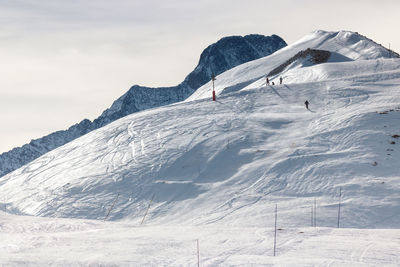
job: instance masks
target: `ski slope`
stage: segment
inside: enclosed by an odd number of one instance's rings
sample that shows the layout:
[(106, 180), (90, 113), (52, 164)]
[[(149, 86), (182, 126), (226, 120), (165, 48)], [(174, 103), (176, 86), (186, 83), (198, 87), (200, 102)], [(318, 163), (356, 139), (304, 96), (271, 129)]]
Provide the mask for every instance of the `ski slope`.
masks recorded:
[[(265, 86), (265, 76), (272, 70), (292, 57), (299, 52), (309, 48), (330, 51), (332, 55), (327, 62), (340, 62), (370, 60), (388, 58), (392, 56), (388, 50), (371, 40), (356, 33), (348, 31), (333, 32), (323, 31), (319, 30), (308, 35), (296, 42), (279, 50), (271, 55), (257, 60), (240, 65), (223, 73), (217, 77), (218, 81), (215, 88), (217, 94), (239, 90), (257, 80), (262, 80)], [(308, 81), (308, 77), (301, 78), (303, 73), (296, 73), (304, 64), (297, 66), (293, 66), (282, 73), (268, 78), (278, 84), (280, 75), (284, 78), (285, 83), (294, 82), (292, 77), (297, 77), (304, 82)], [(186, 101), (191, 101), (197, 99), (206, 98), (210, 95), (211, 81), (201, 87), (191, 96)], [(312, 79), (325, 80), (329, 77), (320, 75)], [(340, 75), (349, 75), (344, 71), (340, 71)], [(364, 65), (356, 63), (360, 66)]]
[[(400, 126), (400, 58), (389, 58), (384, 48), (353, 32), (333, 33), (318, 31), (267, 57), (241, 65), (218, 76), (216, 82), (217, 102), (211, 101), (210, 84), (199, 88), (188, 101), (132, 114), (77, 139), (43, 156), (29, 164), (3, 177), (0, 181), (0, 200), (4, 211), (0, 233), (9, 235), (9, 239), (24, 236), (34, 239), (38, 229), (37, 252), (36, 264), (93, 264), (194, 266), (195, 254), (189, 246), (197, 239), (206, 240), (205, 266), (228, 266), (254, 264), (344, 265), (383, 264), (399, 265), (400, 189)], [(284, 62), (300, 51), (309, 48), (334, 51), (331, 61), (316, 65), (293, 64), (271, 80), (284, 76), (284, 85), (265, 86), (265, 74)], [(271, 258), (270, 252), (275, 203), (279, 210), (279, 224), (282, 228), (279, 258)], [(18, 259), (27, 259), (29, 254), (20, 243), (15, 245), (15, 259), (0, 258), (0, 262), (18, 263)], [(88, 255), (81, 258), (80, 253), (63, 254), (82, 240), (86, 240), (81, 249)], [(311, 210), (315, 201), (317, 205), (316, 216), (317, 228), (310, 228)], [(342, 190), (340, 226), (347, 229), (337, 229), (339, 190)], [(52, 247), (61, 253), (60, 262), (48, 255)], [(102, 243), (109, 244), (109, 249), (93, 246)], [(304, 100), (310, 101), (310, 110), (304, 109)], [(132, 246), (135, 256), (125, 256)], [(30, 218), (25, 215), (60, 218)], [(128, 246), (121, 252), (116, 251), (123, 244)], [(164, 252), (154, 257), (155, 250)], [(100, 222), (105, 219), (115, 222)]]
[[(0, 263), (5, 266), (197, 266), (198, 260), (201, 266), (267, 266), (271, 265), (288, 266), (398, 266), (400, 262), (399, 236), (400, 230), (372, 230), (319, 228), (280, 228), (277, 235), (276, 257), (273, 256), (273, 243), (274, 229), (267, 227), (230, 227), (214, 225), (202, 226), (139, 226), (130, 222), (108, 222), (72, 219), (40, 218), (6, 215), (0, 211), (0, 231), (1, 235), (0, 246)], [(197, 240), (199, 240), (199, 258), (197, 254)]]
[[(41, 216), (103, 219), (108, 207), (119, 193), (117, 203), (111, 215), (112, 219), (127, 218), (140, 221), (150, 199), (155, 196), (149, 219), (157, 223), (189, 223), (202, 224), (220, 221), (234, 225), (246, 223), (258, 225), (270, 216), (263, 211), (273, 203), (282, 201), (286, 219), (293, 226), (298, 227), (308, 223), (309, 205), (316, 196), (321, 203), (321, 226), (333, 226), (339, 187), (345, 192), (344, 227), (395, 227), (399, 217), (398, 195), (391, 193), (399, 187), (397, 144), (391, 145), (392, 135), (399, 133), (397, 121), (400, 114), (397, 110), (384, 115), (376, 112), (398, 108), (399, 97), (396, 93), (399, 79), (392, 83), (377, 83), (364, 86), (354, 81), (330, 82), (291, 84), (242, 91), (222, 97), (215, 103), (207, 99), (179, 104), (143, 112), (130, 116), (68, 144), (2, 179), (0, 189), (10, 211), (19, 214)], [(303, 101), (309, 99), (311, 112), (304, 108)], [(248, 215), (254, 219), (248, 223)]]

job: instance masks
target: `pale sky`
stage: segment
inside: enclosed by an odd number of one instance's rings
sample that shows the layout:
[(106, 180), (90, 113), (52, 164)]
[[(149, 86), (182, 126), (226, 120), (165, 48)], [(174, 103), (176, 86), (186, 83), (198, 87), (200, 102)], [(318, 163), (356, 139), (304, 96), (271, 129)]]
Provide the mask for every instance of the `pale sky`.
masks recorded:
[(399, 15), (400, 9), (400, 0), (273, 0), (145, 0), (0, 0), (0, 153), (4, 152), (55, 131), (65, 129), (85, 118), (93, 120), (116, 99), (127, 91), (134, 83), (146, 86), (167, 86), (179, 84), (196, 66), (201, 52), (210, 44), (225, 36), (256, 33), (266, 35), (277, 34), (289, 44), (317, 29), (333, 31), (346, 30), (356, 31), (388, 47), (400, 53)]

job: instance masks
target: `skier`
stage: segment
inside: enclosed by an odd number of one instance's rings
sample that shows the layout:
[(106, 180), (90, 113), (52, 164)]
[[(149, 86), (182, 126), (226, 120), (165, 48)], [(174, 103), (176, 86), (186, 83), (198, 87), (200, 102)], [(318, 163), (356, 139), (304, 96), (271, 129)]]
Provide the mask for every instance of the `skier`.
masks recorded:
[(280, 84), (282, 84), (283, 80), (282, 76), (281, 78), (280, 76)]
[(266, 75), (266, 85), (269, 85), (269, 79)]
[(310, 109), (308, 107), (309, 103), (307, 99), (304, 104), (305, 104), (306, 108), (306, 109)]
[(274, 81), (273, 83), (272, 81), (272, 85), (275, 85)]

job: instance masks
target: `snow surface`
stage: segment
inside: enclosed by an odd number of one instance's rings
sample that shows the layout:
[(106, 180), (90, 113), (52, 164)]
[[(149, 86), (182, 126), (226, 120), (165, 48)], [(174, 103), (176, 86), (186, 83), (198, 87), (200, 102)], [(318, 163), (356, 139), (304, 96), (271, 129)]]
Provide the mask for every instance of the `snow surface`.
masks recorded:
[[(400, 262), (400, 173), (400, 137), (400, 59), (387, 59), (381, 47), (354, 33), (342, 32), (335, 34), (319, 31), (268, 57), (241, 65), (218, 76), (216, 83), (218, 102), (210, 101), (210, 88), (202, 87), (193, 95), (192, 100), (132, 114), (77, 139), (43, 156), (0, 179), (0, 201), (5, 212), (0, 217), (0, 234), (5, 237), (0, 243), (7, 255), (0, 253), (0, 262), (13, 264), (44, 265), (50, 264), (71, 265), (196, 266), (196, 239), (200, 240), (202, 266), (319, 265), (344, 266), (387, 265), (398, 266)], [(266, 86), (264, 74), (284, 62), (299, 51), (309, 47), (328, 50), (354, 60), (285, 69), (284, 85)], [(275, 204), (278, 204), (279, 227), (277, 257), (271, 255)], [(348, 229), (336, 229), (340, 188), (342, 190), (340, 226)], [(316, 215), (317, 228), (311, 227), (311, 210), (315, 200), (317, 204)], [(25, 215), (72, 218), (76, 219), (34, 218)], [(310, 101), (310, 110), (304, 109), (304, 100)]]
[(7, 215), (0, 212), (0, 263), (5, 266), (157, 266), (197, 266), (197, 240), (199, 240), (199, 258), (200, 266), (268, 266), (272, 265), (291, 266), (398, 266), (400, 262), (400, 230), (371, 230), (320, 228), (279, 228), (277, 236), (276, 257), (273, 256), (273, 243), (274, 229), (269, 227), (228, 227), (216, 225), (200, 226), (142, 226), (129, 222), (108, 222), (72, 219), (41, 218)]

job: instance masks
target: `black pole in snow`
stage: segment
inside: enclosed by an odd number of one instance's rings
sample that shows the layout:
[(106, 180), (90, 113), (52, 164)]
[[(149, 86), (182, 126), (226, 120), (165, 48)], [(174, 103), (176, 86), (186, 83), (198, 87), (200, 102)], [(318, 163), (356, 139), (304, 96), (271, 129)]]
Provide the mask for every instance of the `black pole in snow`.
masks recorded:
[(276, 203), (275, 212), (275, 227), (274, 242), (274, 257), (276, 254), (276, 245), (277, 229), (277, 205)]
[(199, 239), (197, 239), (197, 266), (200, 267), (200, 256), (199, 243)]
[(312, 205), (311, 210), (311, 227), (315, 226), (314, 225), (314, 218), (313, 220), (314, 210)]
[(340, 215), (341, 201), (341, 186), (340, 189), (339, 199), (338, 210), (338, 215), (337, 228), (340, 228)]
[(316, 212), (317, 209), (316, 198), (314, 198), (314, 227), (316, 227), (317, 223), (316, 224), (317, 220), (316, 221), (317, 218), (317, 210)]

